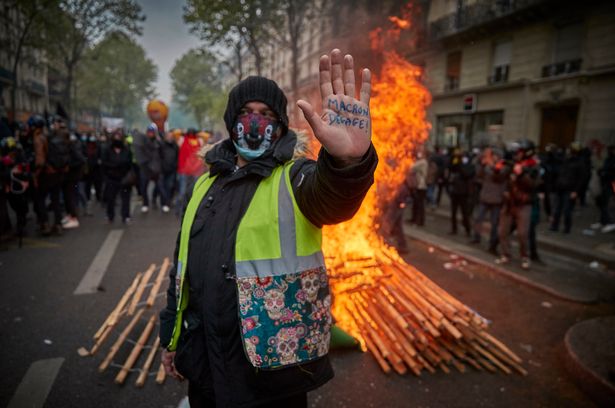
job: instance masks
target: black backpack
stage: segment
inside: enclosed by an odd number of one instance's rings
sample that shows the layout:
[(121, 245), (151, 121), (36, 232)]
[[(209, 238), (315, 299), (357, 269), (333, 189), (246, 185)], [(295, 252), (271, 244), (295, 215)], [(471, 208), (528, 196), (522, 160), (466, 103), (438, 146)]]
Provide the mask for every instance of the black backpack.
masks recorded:
[(50, 137), (48, 144), (47, 164), (53, 168), (59, 170), (64, 170), (69, 163), (70, 157), (70, 149), (69, 142), (59, 135), (55, 134)]

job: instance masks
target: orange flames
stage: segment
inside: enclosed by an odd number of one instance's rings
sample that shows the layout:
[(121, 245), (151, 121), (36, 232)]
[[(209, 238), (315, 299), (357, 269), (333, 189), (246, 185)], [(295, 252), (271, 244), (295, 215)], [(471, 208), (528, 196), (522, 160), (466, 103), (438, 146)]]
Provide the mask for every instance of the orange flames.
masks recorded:
[[(332, 270), (331, 284), (334, 295), (333, 313), (339, 326), (357, 338), (363, 339), (346, 306), (351, 303), (350, 294), (358, 289), (372, 287), (383, 277), (381, 270), (373, 266), (373, 261), (385, 253), (401, 261), (395, 250), (386, 244), (378, 233), (380, 220), (384, 208), (392, 203), (412, 164), (414, 151), (426, 141), (430, 125), (426, 119), (425, 110), (432, 100), (429, 92), (420, 82), (421, 69), (405, 60), (393, 51), (383, 53), (384, 61), (380, 74), (373, 79), (371, 103), (372, 140), (379, 156), (379, 162), (375, 175), (375, 182), (367, 195), (359, 212), (349, 222), (325, 228), (323, 245), (329, 269)], [(382, 46), (381, 36), (382, 29), (370, 33), (373, 47)], [(410, 26), (409, 21), (391, 17), (396, 30)]]

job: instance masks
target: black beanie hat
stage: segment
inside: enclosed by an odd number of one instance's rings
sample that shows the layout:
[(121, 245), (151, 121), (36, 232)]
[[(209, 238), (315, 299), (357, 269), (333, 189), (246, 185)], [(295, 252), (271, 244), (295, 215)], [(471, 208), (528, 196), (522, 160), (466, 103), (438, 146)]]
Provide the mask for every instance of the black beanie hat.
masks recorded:
[(251, 76), (239, 82), (230, 92), (224, 117), (224, 120), (230, 135), (241, 108), (247, 103), (253, 101), (258, 101), (267, 104), (278, 116), (283, 127), (283, 134), (288, 130), (287, 101), (286, 97), (275, 81), (259, 76)]

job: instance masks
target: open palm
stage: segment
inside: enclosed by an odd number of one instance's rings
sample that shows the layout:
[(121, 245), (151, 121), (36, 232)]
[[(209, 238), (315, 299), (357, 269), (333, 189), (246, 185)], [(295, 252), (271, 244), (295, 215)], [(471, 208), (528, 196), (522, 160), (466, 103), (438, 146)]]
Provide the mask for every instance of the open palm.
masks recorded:
[(351, 54), (343, 57), (339, 49), (334, 49), (329, 56), (325, 55), (321, 57), (319, 66), (320, 88), (322, 100), (322, 115), (318, 117), (311, 104), (303, 100), (297, 102), (313, 131), (315, 136), (332, 156), (343, 162), (354, 162), (362, 158), (369, 148), (371, 141), (371, 117), (369, 107), (369, 102), (371, 90), (371, 72), (367, 69), (362, 70), (362, 74), (359, 101), (355, 97), (355, 84), (354, 63)]

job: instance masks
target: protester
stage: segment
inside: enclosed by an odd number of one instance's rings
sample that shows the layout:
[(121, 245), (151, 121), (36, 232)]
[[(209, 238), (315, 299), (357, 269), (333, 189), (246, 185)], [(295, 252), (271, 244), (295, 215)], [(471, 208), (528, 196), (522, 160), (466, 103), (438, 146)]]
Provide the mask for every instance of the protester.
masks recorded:
[[(132, 155), (129, 148), (124, 142), (124, 138), (121, 132), (114, 132), (110, 145), (105, 148), (102, 153), (102, 168), (105, 178), (105, 190), (106, 212), (108, 223), (113, 223), (115, 216), (115, 211), (116, 199), (119, 193), (121, 200), (121, 213), (122, 221), (125, 225), (130, 222), (130, 194), (132, 186), (137, 180), (128, 180), (130, 178), (132, 169)], [(136, 175), (131, 175), (136, 179)]]
[(84, 178), (84, 189), (87, 202), (86, 207), (86, 215), (92, 215), (92, 197), (91, 193), (93, 188), (95, 192), (95, 198), (97, 202), (102, 202), (102, 191), (103, 177), (101, 165), (101, 146), (95, 135), (89, 133), (86, 137), (84, 147), (87, 163), (86, 172)]
[[(165, 194), (167, 198), (167, 203), (171, 204), (175, 188), (177, 175), (178, 161), (179, 148), (175, 140), (174, 134), (171, 132), (167, 132), (164, 139), (161, 144), (161, 159), (162, 181), (162, 186), (165, 191)], [(162, 205), (162, 212), (168, 212), (170, 209), (168, 205)]]
[(433, 206), (439, 206), (441, 201), (442, 191), (448, 191), (448, 168), (450, 164), (450, 161), (445, 148), (436, 147), (436, 153), (433, 158), (433, 160), (437, 166), (438, 170), (436, 179), (437, 187), (438, 187), (437, 194), (435, 194), (434, 199)]
[(198, 155), (203, 145), (203, 140), (199, 138), (195, 129), (189, 128), (179, 142), (178, 175), (178, 193), (176, 203), (176, 212), (179, 216), (182, 207), (181, 203), (185, 201), (188, 186), (193, 185), (197, 178), (201, 176), (205, 170), (205, 166)]
[(422, 148), (417, 151), (416, 160), (411, 169), (411, 173), (414, 179), (414, 187), (412, 193), (412, 213), (411, 222), (419, 226), (424, 226), (425, 222), (425, 206), (427, 187), (427, 183), (428, 163), (425, 157), (425, 150)]
[(148, 188), (150, 182), (153, 182), (155, 188), (157, 188), (160, 194), (162, 208), (164, 212), (168, 212), (168, 198), (164, 189), (161, 176), (161, 142), (156, 125), (152, 123), (148, 127), (145, 135), (139, 138), (139, 141), (134, 143), (137, 162), (139, 166), (140, 180), (140, 189), (142, 197), (142, 202), (141, 213), (148, 213), (150, 202)]
[(79, 228), (79, 223), (77, 211), (77, 189), (84, 172), (84, 167), (87, 160), (83, 152), (83, 147), (79, 139), (71, 134), (69, 142), (69, 158), (67, 170), (64, 176), (62, 189), (66, 212), (66, 216), (62, 222), (62, 228), (68, 229)]
[[(70, 155), (69, 135), (66, 123), (64, 119), (60, 117), (56, 117), (53, 121), (51, 133), (47, 141), (40, 137), (35, 139), (36, 161), (36, 166), (40, 171), (38, 179), (39, 189), (38, 204), (42, 217), (42, 222), (41, 233), (45, 236), (52, 234), (58, 235), (62, 235), (62, 211), (60, 205), (60, 196), (64, 180), (64, 177), (68, 170)], [(48, 194), (51, 201), (51, 209), (54, 215), (54, 224), (50, 227), (48, 214), (45, 201)]]
[(535, 147), (532, 141), (522, 140), (517, 144), (517, 148), (514, 154), (514, 161), (511, 165), (507, 189), (505, 193), (498, 230), (501, 250), (501, 256), (495, 260), (497, 264), (506, 264), (510, 261), (511, 255), (509, 240), (513, 223), (515, 224), (519, 243), (522, 269), (529, 269), (531, 264), (528, 254), (530, 219), (532, 211), (532, 206), (539, 181), (539, 164), (535, 154)]
[(470, 235), (469, 206), (469, 197), (471, 190), (471, 184), (475, 173), (474, 168), (470, 162), (468, 156), (463, 154), (461, 149), (454, 149), (449, 168), (449, 193), (451, 201), (451, 230), (449, 234), (453, 235), (457, 234), (457, 215), (458, 209), (461, 213), (462, 223), (468, 237)]
[(438, 180), (438, 173), (439, 171), (438, 166), (434, 158), (435, 154), (431, 153), (431, 154), (427, 153), (428, 161), (428, 166), (426, 178), (426, 183), (427, 187), (426, 194), (426, 202), (432, 209), (436, 207), (436, 188)]
[[(205, 157), (212, 169), (197, 182), (185, 213), (175, 254), (177, 269), (172, 269), (166, 307), (161, 313), (161, 343), (164, 347), (162, 361), (169, 375), (188, 378), (188, 397), (192, 407), (219, 406), (264, 406), (307, 407), (306, 392), (318, 388), (334, 376), (327, 354), (330, 340), (331, 302), (320, 241), (322, 225), (340, 222), (352, 217), (372, 183), (377, 157), (370, 141), (371, 128), (369, 112), (370, 72), (364, 69), (360, 101), (355, 99), (352, 57), (334, 50), (331, 55), (320, 59), (321, 93), (324, 101), (334, 104), (343, 100), (365, 113), (354, 127), (348, 110), (329, 108), (329, 114), (340, 116), (340, 124), (329, 124), (305, 101), (297, 102), (322, 147), (317, 162), (302, 158), (292, 161), (297, 142), (296, 134), (289, 130), (285, 95), (275, 82), (261, 77), (248, 77), (230, 92), (224, 119), (231, 138), (216, 145)], [(343, 62), (346, 88), (341, 77)]]
[(481, 180), (481, 189), (479, 197), (479, 202), (478, 213), (474, 223), (474, 235), (471, 243), (480, 243), (481, 239), (482, 224), (487, 214), (489, 214), (490, 226), (489, 244), (488, 251), (497, 256), (498, 234), (498, 228), (500, 213), (509, 175), (509, 169), (503, 160), (503, 152), (497, 148), (486, 147), (483, 152), (479, 162), (476, 177)]
[(586, 179), (586, 165), (584, 159), (581, 155), (581, 147), (579, 142), (573, 142), (569, 148), (569, 152), (565, 160), (561, 163), (555, 184), (555, 188), (554, 192), (555, 198), (555, 204), (550, 229), (552, 231), (558, 231), (561, 217), (563, 213), (564, 228), (563, 233), (570, 233), (572, 225), (572, 214), (576, 201), (583, 189), (583, 185)]
[(595, 229), (600, 228), (602, 233), (609, 233), (615, 230), (615, 218), (609, 213), (610, 211), (609, 204), (615, 193), (615, 145), (609, 145), (607, 151), (607, 155), (598, 173), (600, 181), (600, 193), (597, 199), (597, 203), (600, 211), (600, 222), (596, 225), (594, 225)]

